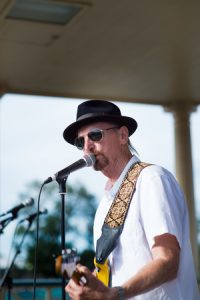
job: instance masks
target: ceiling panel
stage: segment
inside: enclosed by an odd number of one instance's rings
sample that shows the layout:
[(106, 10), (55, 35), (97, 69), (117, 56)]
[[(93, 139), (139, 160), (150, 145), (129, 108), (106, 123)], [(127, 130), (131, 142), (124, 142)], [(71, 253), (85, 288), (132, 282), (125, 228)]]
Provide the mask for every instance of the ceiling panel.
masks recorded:
[(164, 104), (174, 102), (191, 102), (196, 104), (200, 103), (200, 37), (199, 33), (200, 23), (199, 13), (200, 9), (200, 1), (169, 0), (165, 1), (106, 0), (86, 1), (53, 1), (64, 4), (79, 5), (83, 8), (71, 21), (64, 25), (57, 25), (48, 23), (9, 19), (5, 18), (15, 1), (1, 0), (0, 9), (0, 89), (1, 93), (8, 92), (69, 97), (126, 100), (135, 102)]

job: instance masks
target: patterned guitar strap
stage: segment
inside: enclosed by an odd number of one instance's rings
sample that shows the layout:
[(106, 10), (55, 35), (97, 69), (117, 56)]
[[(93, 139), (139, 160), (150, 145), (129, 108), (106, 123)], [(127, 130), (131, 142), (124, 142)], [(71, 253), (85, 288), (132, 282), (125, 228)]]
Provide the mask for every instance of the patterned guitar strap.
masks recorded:
[[(108, 212), (104, 221), (102, 228), (102, 233), (100, 237), (97, 241), (96, 250), (96, 255), (94, 263), (99, 272), (100, 270), (105, 268), (105, 264), (109, 255), (115, 248), (120, 235), (123, 229), (124, 222), (127, 215), (131, 200), (136, 188), (137, 179), (142, 170), (151, 164), (141, 162), (137, 162), (131, 166), (126, 175), (118, 191)], [(104, 284), (109, 285), (109, 278), (105, 279), (100, 278), (103, 274), (98, 277), (98, 273), (97, 276)]]

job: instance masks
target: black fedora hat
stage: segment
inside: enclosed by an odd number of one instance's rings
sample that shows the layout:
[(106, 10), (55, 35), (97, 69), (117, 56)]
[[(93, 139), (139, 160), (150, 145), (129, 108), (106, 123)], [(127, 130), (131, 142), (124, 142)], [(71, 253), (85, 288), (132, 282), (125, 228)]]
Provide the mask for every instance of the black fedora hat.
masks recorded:
[(126, 126), (129, 131), (129, 136), (133, 134), (137, 127), (137, 123), (134, 119), (130, 117), (122, 116), (119, 108), (113, 103), (109, 101), (101, 100), (90, 100), (82, 103), (78, 106), (76, 121), (71, 124), (64, 130), (63, 135), (64, 139), (70, 144), (74, 145), (74, 141), (77, 136), (78, 130), (82, 127), (89, 124), (97, 122), (108, 122), (116, 124), (120, 126)]

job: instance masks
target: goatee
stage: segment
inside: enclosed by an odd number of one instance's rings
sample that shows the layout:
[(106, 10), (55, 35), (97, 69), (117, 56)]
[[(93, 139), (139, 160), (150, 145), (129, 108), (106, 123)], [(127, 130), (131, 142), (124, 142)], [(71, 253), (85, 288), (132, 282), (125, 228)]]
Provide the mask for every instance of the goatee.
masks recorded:
[(102, 154), (97, 154), (99, 155), (94, 155), (96, 156), (96, 160), (94, 165), (94, 169), (97, 171), (102, 171), (109, 163), (109, 161), (107, 157), (106, 157)]

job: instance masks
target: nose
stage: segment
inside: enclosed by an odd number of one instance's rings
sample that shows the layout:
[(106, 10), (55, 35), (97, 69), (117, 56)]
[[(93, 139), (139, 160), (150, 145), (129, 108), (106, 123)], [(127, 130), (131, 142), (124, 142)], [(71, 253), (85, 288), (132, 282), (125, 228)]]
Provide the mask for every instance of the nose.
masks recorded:
[(91, 140), (86, 136), (84, 142), (84, 152), (89, 153), (93, 153), (95, 148), (95, 145), (93, 141)]

